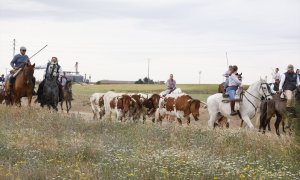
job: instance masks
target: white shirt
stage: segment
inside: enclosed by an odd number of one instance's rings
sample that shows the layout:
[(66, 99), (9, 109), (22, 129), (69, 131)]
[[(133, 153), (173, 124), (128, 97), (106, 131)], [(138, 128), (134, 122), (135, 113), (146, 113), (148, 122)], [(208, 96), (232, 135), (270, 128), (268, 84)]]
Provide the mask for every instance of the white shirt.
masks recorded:
[(277, 79), (281, 79), (281, 76), (279, 72), (275, 73), (272, 73), (273, 80), (275, 81)]
[[(285, 81), (286, 76), (284, 75), (286, 74), (282, 74), (281, 79), (279, 86), (279, 90), (282, 90), (283, 85)], [(296, 86), (299, 86), (300, 84), (299, 80), (299, 76), (297, 74), (297, 82)]]
[[(56, 75), (56, 72), (54, 72), (54, 76), (59, 76), (58, 77), (59, 79), (62, 75), (63, 77), (63, 72), (61, 66), (60, 67), (58, 70), (58, 74)], [(35, 66), (35, 69), (46, 69), (48, 65), (48, 62), (47, 64), (41, 65), (39, 65)], [(50, 71), (50, 68), (49, 69)]]

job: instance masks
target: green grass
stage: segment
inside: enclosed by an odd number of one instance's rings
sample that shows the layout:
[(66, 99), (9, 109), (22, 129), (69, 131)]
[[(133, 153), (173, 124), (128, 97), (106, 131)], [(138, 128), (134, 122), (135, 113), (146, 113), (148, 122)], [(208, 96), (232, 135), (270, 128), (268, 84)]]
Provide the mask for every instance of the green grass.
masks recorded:
[[(74, 93), (78, 92), (82, 95), (89, 95), (95, 92), (105, 92), (110, 91), (123, 92), (127, 92), (140, 93), (138, 92), (145, 93), (159, 93), (163, 91), (165, 89), (165, 85), (156, 85), (158, 84), (150, 85), (129, 84), (102, 85), (87, 85), (75, 84), (74, 86), (73, 84), (73, 89)], [(216, 93), (218, 89), (218, 85), (211, 84), (203, 85), (205, 84), (196, 85), (192, 85), (181, 84), (177, 85), (177, 87), (182, 89), (182, 91), (187, 93), (190, 94), (211, 94)]]
[(290, 136), (283, 136), (279, 138), (275, 136), (270, 137), (251, 131), (235, 129), (223, 130), (207, 130), (196, 126), (184, 127), (177, 126), (173, 124), (161, 126), (157, 124), (123, 123), (105, 121), (86, 121), (81, 116), (50, 113), (45, 110), (22, 108), (8, 108), (1, 105), (0, 110), (0, 179), (245, 179), (297, 179), (300, 175), (300, 164), (299, 147)]

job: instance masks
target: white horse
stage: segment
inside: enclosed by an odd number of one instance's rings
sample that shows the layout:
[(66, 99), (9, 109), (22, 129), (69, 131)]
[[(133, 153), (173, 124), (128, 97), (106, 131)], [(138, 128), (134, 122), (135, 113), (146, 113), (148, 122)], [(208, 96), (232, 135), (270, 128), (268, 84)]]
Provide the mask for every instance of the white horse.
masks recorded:
[[(243, 97), (243, 101), (240, 102), (239, 107), (239, 111), (241, 119), (244, 120), (249, 128), (254, 128), (253, 124), (251, 123), (251, 119), (255, 116), (257, 108), (258, 107), (262, 97), (269, 100), (272, 99), (270, 88), (268, 84), (265, 80), (260, 79), (260, 80), (250, 85), (248, 89), (244, 92)], [(219, 112), (223, 116), (227, 117), (228, 121), (229, 124), (230, 120), (230, 111), (231, 113), (230, 103), (226, 103), (222, 102), (223, 98), (221, 93), (217, 93), (208, 97), (207, 102), (208, 110), (210, 118), (208, 122), (208, 127), (213, 129), (214, 125), (214, 124), (217, 119)]]
[[(181, 89), (179, 88), (177, 88), (170, 93), (171, 94), (179, 94), (183, 93)], [(163, 91), (159, 94), (161, 97), (167, 95), (167, 91), (169, 90), (165, 90)]]

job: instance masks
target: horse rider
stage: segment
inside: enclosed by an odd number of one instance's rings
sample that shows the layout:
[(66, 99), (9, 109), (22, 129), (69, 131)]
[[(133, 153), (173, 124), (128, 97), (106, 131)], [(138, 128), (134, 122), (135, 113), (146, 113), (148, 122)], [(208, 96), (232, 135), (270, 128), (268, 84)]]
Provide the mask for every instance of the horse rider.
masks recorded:
[[(59, 78), (62, 88), (65, 88), (68, 82), (69, 81), (71, 81), (67, 78), (66, 73), (65, 71), (64, 71), (62, 76), (60, 78), (60, 80)], [(72, 88), (68, 89), (71, 97), (71, 100), (74, 100), (72, 96), (72, 89), (70, 89)]]
[(167, 96), (165, 95), (169, 94), (176, 89), (176, 82), (173, 78), (173, 74), (170, 74), (169, 78), (166, 83), (166, 89), (163, 94), (163, 96)]
[[(20, 48), (20, 54), (15, 55), (11, 62), (10, 63), (11, 67), (14, 69), (14, 73), (17, 72), (18, 69), (23, 69), (25, 61), (26, 62), (30, 62), (29, 58), (26, 54), (26, 47), (22, 46)], [(10, 86), (9, 87), (11, 95), (13, 94), (13, 86), (15, 79), (15, 78), (12, 74), (9, 79)], [(33, 94), (35, 94), (34, 90), (35, 82), (35, 78), (34, 76), (32, 80), (33, 82)]]
[(59, 80), (59, 76), (60, 78), (63, 74), (62, 68), (61, 67), (58, 63), (58, 61), (57, 57), (53, 57), (52, 56), (51, 61), (44, 65), (36, 66), (35, 65), (35, 69), (46, 69), (45, 73), (45, 77), (43, 81), (40, 83), (38, 88), (37, 95), (38, 95), (37, 102), (41, 102), (42, 92), (43, 94), (43, 89), (45, 81), (45, 79), (49, 77), (52, 71), (54, 77), (56, 78), (59, 91), (59, 102), (63, 100), (63, 95), (61, 82), (60, 84)]
[(4, 85), (5, 79), (4, 74), (2, 74), (0, 78), (0, 83), (3, 83)]
[(228, 70), (222, 75), (226, 78), (224, 83), (224, 87), (225, 93), (224, 91), (223, 96), (226, 96), (227, 93), (226, 90), (228, 86), (229, 80), (229, 76), (230, 76), (232, 72), (232, 67), (234, 66), (230, 65), (229, 64)]
[(295, 98), (294, 94), (296, 89), (300, 84), (298, 75), (294, 72), (294, 66), (291, 64), (289, 64), (287, 68), (287, 73), (286, 71), (283, 75), (282, 73), (281, 80), (279, 86), (279, 92), (281, 95), (282, 91), (287, 100), (286, 109), (289, 115), (294, 116), (295, 116), (296, 112), (295, 111)]
[(233, 116), (239, 114), (234, 110), (235, 106), (235, 98), (236, 92), (238, 89), (238, 88), (242, 87), (242, 83), (238, 78), (237, 72), (238, 68), (235, 64), (233, 67), (232, 65), (232, 72), (228, 79), (229, 80), (228, 83), (227, 91), (229, 95), (229, 99), (230, 103), (231, 111), (230, 115)]
[(279, 91), (280, 79), (278, 79), (276, 78), (274, 83), (271, 83), (270, 89), (271, 87), (271, 92), (274, 94)]
[(281, 77), (281, 76), (279, 72), (279, 68), (275, 68), (275, 72), (272, 72), (272, 77), (274, 82), (277, 80), (275, 79), (279, 79), (280, 81)]

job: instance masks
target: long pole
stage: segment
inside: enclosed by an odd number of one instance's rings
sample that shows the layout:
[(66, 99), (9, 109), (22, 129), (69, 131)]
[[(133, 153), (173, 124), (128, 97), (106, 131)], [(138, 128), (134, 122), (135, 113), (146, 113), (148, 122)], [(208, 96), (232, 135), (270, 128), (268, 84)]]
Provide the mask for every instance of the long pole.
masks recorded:
[(15, 45), (16, 40), (14, 38), (13, 40), (13, 58), (15, 55), (15, 47), (16, 43)]
[(226, 51), (226, 56), (227, 64), (227, 68), (229, 66), (227, 53)]
[(149, 74), (150, 64), (150, 59), (148, 57), (148, 85), (150, 80), (149, 78)]
[(38, 51), (29, 58), (30, 59), (40, 52), (49, 45), (46, 45)]

